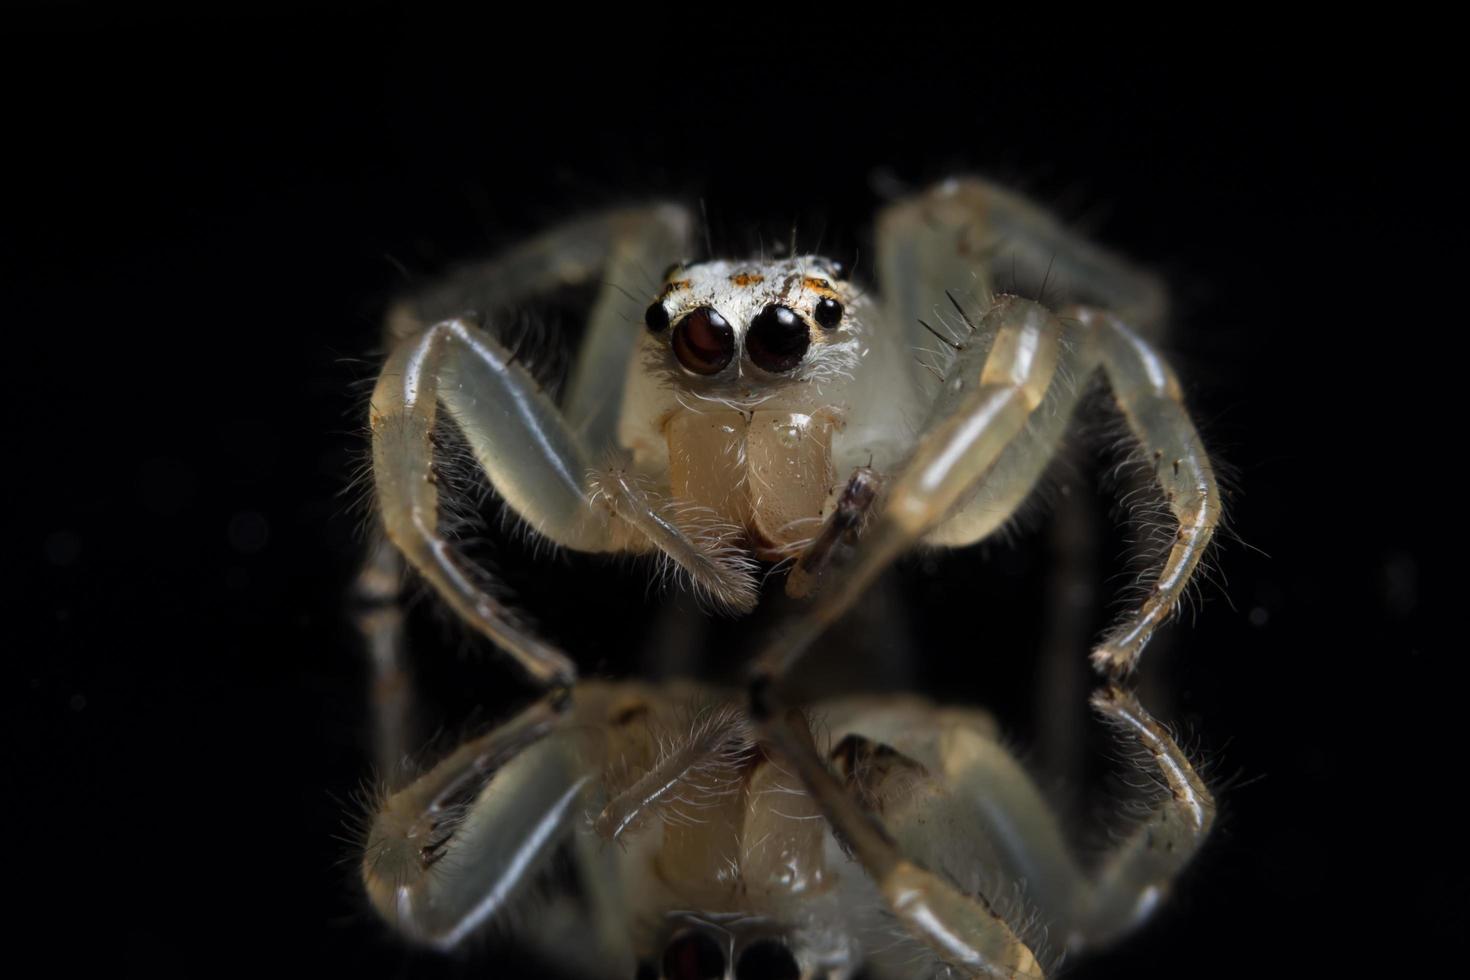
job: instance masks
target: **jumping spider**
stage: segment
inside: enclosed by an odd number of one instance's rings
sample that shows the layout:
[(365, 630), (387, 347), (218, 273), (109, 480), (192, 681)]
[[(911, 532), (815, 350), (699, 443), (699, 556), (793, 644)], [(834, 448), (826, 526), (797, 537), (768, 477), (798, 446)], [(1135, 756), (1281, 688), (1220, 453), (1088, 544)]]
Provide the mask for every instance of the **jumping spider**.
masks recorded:
[[(1183, 753), (1124, 685), (1152, 632), (1171, 615), (1220, 517), (1218, 490), (1172, 372), (1149, 343), (1165, 313), (1155, 280), (1068, 232), (1036, 206), (980, 180), (952, 180), (886, 208), (877, 222), (876, 296), (846, 279), (839, 265), (817, 256), (683, 264), (693, 221), (671, 205), (604, 213), (554, 229), (393, 309), (387, 326), (392, 349), (371, 398), (372, 466), (385, 541), (362, 581), (384, 604), (363, 622), (378, 664), (381, 750), (387, 772), (403, 754), (394, 725), (397, 628), (390, 617), (400, 555), (462, 619), (518, 662), (548, 693), (521, 713), (380, 798), (368, 832), (361, 870), (374, 908), (410, 940), (451, 948), (501, 913), (560, 856), (570, 858), (577, 899), (549, 905), (517, 926), (525, 939), (573, 973), (673, 980), (875, 976), (1042, 977), (1041, 944), (1073, 952), (1103, 945), (1145, 920), (1211, 830), (1215, 804)], [(984, 713), (896, 695), (832, 699), (813, 706), (823, 726), (782, 700), (791, 666), (897, 557), (918, 546), (963, 547), (997, 531), (1029, 494), (1056, 451), (1088, 379), (1101, 371), (1177, 525), (1150, 593), (1092, 652), (1104, 682), (1092, 705), (1140, 754), (1140, 766), (1166, 791), (1095, 869), (1083, 871), (1068, 849), (1056, 818)], [(747, 691), (735, 694), (691, 683), (579, 682), (573, 660), (512, 618), (441, 532), (433, 434), (442, 409), (503, 501), (534, 533), (573, 551), (661, 553), (716, 607), (745, 612), (755, 606), (760, 562), (787, 564), (786, 591), (807, 601), (753, 662)], [(575, 282), (603, 282), (562, 399), (555, 403), (475, 310), (496, 310)], [(1063, 308), (993, 291), (1000, 274), (1052, 280)], [(667, 268), (630, 320), (626, 287)], [(917, 364), (913, 349), (942, 342), (940, 363)]]

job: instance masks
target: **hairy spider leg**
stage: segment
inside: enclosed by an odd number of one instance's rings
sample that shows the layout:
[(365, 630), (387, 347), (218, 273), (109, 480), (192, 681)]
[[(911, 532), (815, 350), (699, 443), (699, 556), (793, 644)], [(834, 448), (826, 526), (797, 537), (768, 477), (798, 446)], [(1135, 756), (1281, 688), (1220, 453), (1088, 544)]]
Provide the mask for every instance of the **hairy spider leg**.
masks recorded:
[[(591, 272), (593, 252), (606, 258), (606, 242), (622, 242), (610, 232), (589, 242), (587, 221), (538, 238), (500, 261), (475, 268), (416, 304), (405, 304), (390, 317), (390, 334), (398, 338), (372, 396), (373, 474), (385, 534), (461, 618), (515, 658), (533, 679), (544, 685), (571, 685), (577, 674), (568, 656), (522, 627), (438, 530), (439, 500), (434, 480), (432, 435), (440, 405), (459, 428), (493, 487), (531, 530), (557, 544), (587, 552), (661, 550), (689, 573), (698, 586), (744, 610), (755, 603), (755, 586), (750, 562), (686, 525), (687, 514), (614, 469), (602, 468), (595, 454), (608, 438), (609, 420), (598, 406), (621, 391), (621, 367), (585, 359), (625, 355), (631, 333), (605, 294), (595, 307), (588, 353), (575, 369), (569, 403), (581, 416), (563, 414), (523, 365), (490, 333), (462, 315), (423, 326), (418, 313), (456, 302), (500, 305)], [(589, 226), (604, 232), (609, 224), (662, 241), (670, 238), (668, 209), (654, 209), (639, 222), (623, 216)], [(658, 250), (646, 243), (613, 249), (629, 268), (651, 258)], [(512, 276), (516, 291), (491, 281)]]
[[(1023, 200), (977, 180), (953, 181), (888, 209), (879, 219), (879, 270), (891, 322), (910, 325), (916, 339), (933, 332), (948, 348), (937, 386), (931, 383), (933, 408), (912, 458), (891, 482), (882, 512), (869, 526), (854, 562), (762, 657), (763, 669), (783, 668), (780, 659), (795, 657), (857, 599), (882, 568), (918, 542), (955, 548), (978, 541), (1005, 526), (1062, 447), (1064, 432), (1091, 375), (1101, 367), (1178, 524), (1177, 537), (1143, 606), (1111, 630), (1091, 655), (1096, 668), (1113, 677), (1131, 672), (1149, 638), (1176, 608), (1220, 517), (1220, 501), (1210, 464), (1187, 412), (1174, 374), (1137, 329), (1091, 306), (1075, 306), (1056, 318), (1039, 305), (1005, 295), (992, 301), (989, 293), (1009, 256), (1034, 273), (1041, 255), (1050, 255), (1063, 296), (1105, 299), (1131, 311), (1155, 332), (1167, 306), (1162, 289), (1152, 278), (1062, 229), (1053, 218)], [(922, 321), (927, 314), (944, 330)]]
[(972, 893), (982, 909), (1000, 916), (1046, 965), (1058, 954), (1106, 945), (1145, 921), (1209, 834), (1215, 816), (1214, 800), (1182, 751), (1132, 694), (1111, 685), (1093, 695), (1092, 706), (1131, 751), (1126, 760), (1139, 781), (1149, 786), (1143, 809), (1089, 871), (1074, 857), (1052, 805), (1014, 755), (997, 738), (993, 719), (969, 709), (926, 705), (917, 713), (900, 703), (863, 699), (822, 705), (837, 746), (831, 755), (846, 786), (842, 797), (828, 797), (827, 803), (840, 809), (858, 808), (890, 838), (897, 855)]
[[(563, 545), (590, 551), (663, 549), (701, 583), (754, 602), (749, 573), (683, 533), (679, 516), (617, 470), (594, 469), (590, 460), (611, 443), (631, 339), (628, 284), (640, 293), (669, 260), (680, 257), (689, 222), (679, 209), (659, 208), (644, 212), (616, 212), (554, 230), (395, 309), (389, 316), (389, 336), (396, 344), (372, 397), (374, 475), (386, 540), (375, 548), (358, 581), (365, 607), (357, 619), (372, 661), (376, 753), (386, 792), (370, 830), (362, 868), (367, 890), (378, 910), (407, 934), (433, 946), (453, 947), (510, 902), (562, 842), (583, 800), (589, 776), (565, 737), (552, 737), (568, 710), (577, 672), (567, 656), (520, 625), (439, 533), (431, 435), (440, 406), (459, 427), (497, 491), (534, 530)], [(550, 693), (512, 723), (465, 745), (412, 782), (407, 746), (412, 726), (410, 681), (405, 667), (399, 594), (405, 557), (465, 620), (515, 658)], [(560, 284), (584, 280), (600, 271), (607, 282), (593, 310), (562, 414), (502, 343), (456, 310), (495, 310)], [(611, 913), (626, 904), (608, 854), (580, 835), (570, 835), (591, 910)], [(630, 960), (626, 935), (601, 935), (599, 948), (614, 961)], [(593, 914), (599, 931), (616, 930), (617, 914)]]

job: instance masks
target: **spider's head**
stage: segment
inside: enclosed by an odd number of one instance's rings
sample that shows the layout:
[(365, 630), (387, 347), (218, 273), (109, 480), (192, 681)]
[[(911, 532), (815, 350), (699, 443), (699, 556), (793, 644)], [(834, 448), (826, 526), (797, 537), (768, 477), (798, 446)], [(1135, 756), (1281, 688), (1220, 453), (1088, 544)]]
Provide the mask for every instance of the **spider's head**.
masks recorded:
[(857, 325), (851, 312), (856, 290), (841, 278), (838, 265), (816, 256), (802, 256), (761, 263), (722, 261), (675, 267), (668, 271), (661, 292), (645, 312), (645, 325), (659, 342), (656, 346), (683, 380), (698, 383), (700, 379), (769, 383), (785, 380), (820, 380), (846, 371), (852, 356)]

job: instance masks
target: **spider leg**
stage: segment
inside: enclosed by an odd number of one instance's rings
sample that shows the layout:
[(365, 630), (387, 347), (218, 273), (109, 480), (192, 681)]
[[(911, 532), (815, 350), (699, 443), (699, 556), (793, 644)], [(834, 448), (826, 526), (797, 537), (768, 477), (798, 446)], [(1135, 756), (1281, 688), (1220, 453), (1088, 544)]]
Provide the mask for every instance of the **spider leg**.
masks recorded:
[[(398, 349), (405, 381), (433, 383), (423, 366), (401, 355), (410, 350), (441, 356), (426, 341), (433, 325), (472, 309), (486, 315), (499, 312), (538, 294), (601, 277), (603, 285), (594, 304), (573, 373), (566, 425), (598, 451), (610, 443), (624, 378), (622, 369), (638, 331), (627, 329), (628, 320), (637, 318), (636, 295), (652, 291), (658, 272), (686, 252), (693, 219), (685, 209), (671, 204), (609, 210), (554, 227), (485, 261), (467, 265), (394, 305), (386, 317), (387, 340)], [(511, 627), (501, 606), (467, 581), (441, 541), (431, 547), (415, 546), (416, 566), (424, 570), (426, 551), (439, 551), (430, 579), (444, 595), (459, 595), (459, 612), (469, 596), (485, 615), (469, 619), (493, 639), (499, 634), (519, 660), (542, 662), (530, 672), (544, 681), (552, 673), (566, 678), (569, 664), (557, 653)], [(390, 613), (360, 619), (382, 689), (394, 687), (394, 616)], [(396, 484), (391, 498), (421, 510), (415, 515), (431, 539), (437, 500), (433, 490), (415, 493), (400, 480), (384, 479), (380, 438), (375, 430), (375, 478), (381, 495), (386, 481)], [(360, 591), (371, 604), (382, 604), (372, 595), (387, 588), (396, 594), (398, 581), (385, 582), (383, 553), (371, 556), (359, 577)], [(386, 395), (387, 416), (375, 411), (374, 419), (390, 419), (396, 406), (419, 418), (400, 420), (409, 430), (434, 412), (432, 400), (415, 411), (406, 404), (415, 400), (392, 395), (381, 379), (374, 400)], [(432, 480), (425, 452), (404, 444), (395, 461), (412, 479)], [(380, 737), (402, 744), (387, 731), (392, 710), (380, 712)], [(405, 529), (404, 514), (390, 515), (390, 540)], [(398, 435), (411, 442), (417, 437), (406, 430)], [(542, 404), (532, 414), (550, 415)]]
[[(1076, 862), (1051, 805), (1016, 758), (998, 740), (991, 720), (927, 704), (912, 717), (887, 719), (873, 711), (848, 717), (839, 751), (858, 743), (887, 765), (847, 766), (850, 784), (854, 770), (864, 777), (858, 793), (883, 813), (884, 826), (911, 859), (981, 894), (1013, 923), (1035, 922), (1035, 937), (1072, 951), (1108, 944), (1142, 923), (1160, 904), (1166, 890), (1198, 851), (1213, 825), (1215, 809), (1211, 794), (1175, 742), (1131, 694), (1112, 684), (1094, 694), (1091, 704), (1123, 739), (1141, 750), (1131, 763), (1157, 790), (1146, 812), (1090, 874)], [(921, 767), (918, 778), (907, 778), (894, 761), (911, 758)]]
[(353, 621), (362, 638), (369, 663), (370, 705), (374, 738), (374, 759), (379, 777), (389, 788), (398, 788), (410, 774), (409, 746), (414, 742), (414, 724), (410, 678), (406, 658), (403, 611), (400, 604), (403, 564), (399, 553), (380, 536), (376, 534), (368, 559), (359, 574), (354, 591), (355, 609)]
[(1076, 302), (1112, 309), (1151, 336), (1161, 327), (1167, 312), (1167, 295), (1160, 281), (1066, 227), (1056, 217), (1024, 197), (985, 180), (971, 177), (950, 179), (892, 205), (879, 216), (879, 274), (894, 308), (895, 322), (912, 325), (949, 310), (948, 295), (953, 290), (984, 301), (992, 292), (1019, 293), (1053, 305)]
[(924, 939), (944, 959), (976, 977), (1039, 976), (1043, 973), (1033, 953), (995, 910), (904, 857), (886, 830), (843, 789), (817, 753), (803, 718), (784, 708), (775, 689), (808, 645), (855, 601), (883, 568), (958, 504), (1022, 430), (1044, 399), (1060, 364), (1078, 353), (1061, 342), (1062, 327), (1048, 311), (1036, 304), (1008, 297), (998, 301), (976, 331), (994, 339), (989, 345), (961, 351), (952, 376), (961, 384), (948, 383), (935, 411), (937, 420), (893, 485), (884, 509), (869, 528), (844, 572), (757, 660), (750, 690), (751, 712), (766, 739), (791, 763), (839, 837), (871, 874), (892, 910), (913, 934)]
[(1178, 527), (1157, 578), (1140, 609), (1111, 630), (1091, 656), (1095, 667), (1114, 678), (1131, 672), (1151, 634), (1172, 615), (1221, 517), (1221, 502), (1212, 466), (1182, 400), (1182, 390), (1172, 370), (1151, 346), (1114, 314), (1083, 307), (1068, 312), (1094, 333), (1110, 388), (1143, 452)]
[(1039, 723), (1036, 751), (1040, 769), (1054, 775), (1053, 799), (1065, 798), (1066, 803), (1080, 804), (1079, 793), (1085, 777), (1088, 714), (1086, 710), (1086, 695), (1093, 677), (1077, 651), (1088, 648), (1094, 639), (1092, 618), (1098, 605), (1097, 566), (1098, 518), (1093, 512), (1091, 496), (1064, 485), (1052, 510), (1049, 529), (1045, 615), (1038, 652), (1035, 715)]
[[(990, 344), (961, 349), (935, 408), (932, 421), (908, 464), (893, 478), (883, 511), (868, 525), (854, 555), (841, 572), (759, 657), (757, 675), (782, 677), (818, 635), (845, 612), (889, 563), (914, 545), (965, 499), (1019, 438), (1032, 438), (1028, 427), (1059, 375), (1068, 387), (1090, 357), (1086, 345), (1063, 343), (1064, 326), (1039, 304), (1013, 297), (1001, 297), (980, 323), (976, 333), (993, 339)], [(1018, 496), (1030, 488), (1028, 484), (1010, 488)]]
[(1112, 684), (1093, 694), (1092, 706), (1123, 735), (1137, 742), (1154, 766), (1154, 778), (1165, 788), (1142, 821), (1116, 847), (1094, 877), (1077, 931), (1068, 941), (1072, 947), (1104, 945), (1141, 924), (1160, 903), (1170, 885), (1198, 851), (1213, 826), (1217, 808), (1211, 793), (1169, 733), (1145, 710), (1132, 693)]
[(578, 772), (568, 740), (554, 735), (568, 705), (566, 693), (558, 690), (532, 705), (511, 721), (463, 745), (415, 781), (382, 799), (368, 832), (361, 870), (369, 898), (382, 916), (406, 934), (427, 944), (450, 949), (504, 906), (542, 865), (547, 853), (563, 839), (590, 775)]
[(883, 511), (870, 525), (844, 573), (760, 657), (760, 671), (782, 674), (816, 637), (849, 608), (884, 567), (917, 542), (958, 546), (982, 539), (1004, 524), (1030, 492), (1059, 447), (1085, 379), (1099, 366), (1152, 467), (1177, 525), (1176, 537), (1144, 605), (1111, 631), (1091, 655), (1095, 667), (1112, 677), (1130, 673), (1150, 635), (1172, 614), (1219, 520), (1220, 502), (1211, 467), (1183, 404), (1177, 379), (1158, 354), (1114, 315), (1079, 306), (1060, 319), (1032, 302), (1004, 296), (977, 323), (968, 344), (958, 349), (927, 429), (910, 461), (893, 481)]
[(511, 655), (542, 685), (571, 685), (577, 673), (566, 655), (519, 625), (503, 604), (480, 585), (438, 528), (439, 501), (432, 468), (432, 434), (440, 402), (463, 433), (477, 462), (509, 507), (537, 533), (563, 546), (593, 553), (655, 544), (699, 581), (718, 571), (726, 578), (702, 583), (712, 591), (737, 585), (750, 571), (717, 542), (692, 537), (632, 489), (608, 499), (598, 491), (587, 448), (528, 372), (492, 336), (461, 318), (440, 322), (401, 344), (389, 357), (372, 396), (373, 471), (385, 533), (413, 567), (428, 580), (463, 620)]
[(751, 687), (750, 711), (764, 742), (790, 766), (821, 811), (839, 841), (860, 862), (878, 888), (886, 905), (907, 931), (927, 944), (943, 961), (970, 978), (1042, 978), (1045, 974), (1031, 949), (1017, 936), (1008, 923), (983, 897), (969, 895), (906, 856), (884, 826), (844, 788), (817, 752), (808, 722), (800, 711), (784, 706), (772, 683), (757, 680)]
[(569, 380), (564, 406), (568, 427), (583, 438), (592, 451), (599, 454), (613, 447), (631, 356), (639, 335), (644, 305), (657, 293), (665, 268), (687, 255), (693, 218), (682, 206), (666, 204), (611, 210), (560, 225), (515, 246), (485, 262), (468, 265), (393, 308), (388, 315), (389, 340), (408, 340), (432, 324), (472, 310), (492, 318), (534, 296), (559, 288), (600, 280), (601, 286), (590, 311)]
[[(556, 226), (481, 262), (465, 265), (394, 306), (387, 316), (388, 340), (399, 341), (415, 336), (431, 324), (472, 309), (487, 317), (520, 304), (528, 298), (563, 286), (583, 284), (599, 277), (608, 289), (623, 288), (638, 295), (657, 292), (658, 278), (668, 263), (685, 256), (692, 220), (682, 207), (666, 205), (610, 210)], [(602, 334), (625, 333), (625, 322), (606, 291), (598, 300), (588, 324), (590, 348), (585, 344), (576, 371), (584, 373), (607, 360), (598, 354), (611, 339)], [(635, 305), (632, 318), (639, 319), (643, 310)]]
[(384, 532), (401, 553), (466, 622), (512, 656), (541, 684), (569, 686), (576, 678), (575, 666), (563, 653), (520, 626), (501, 602), (481, 587), (438, 529), (439, 499), (432, 467), (432, 434), (440, 398), (468, 437), (478, 460), (508, 504), (540, 533), (566, 545), (600, 551), (608, 539), (607, 524), (598, 525), (583, 496), (582, 475), (589, 469), (585, 455), (535, 381), (496, 341), (463, 320), (443, 321), (400, 345), (389, 357), (372, 396), (373, 473)]

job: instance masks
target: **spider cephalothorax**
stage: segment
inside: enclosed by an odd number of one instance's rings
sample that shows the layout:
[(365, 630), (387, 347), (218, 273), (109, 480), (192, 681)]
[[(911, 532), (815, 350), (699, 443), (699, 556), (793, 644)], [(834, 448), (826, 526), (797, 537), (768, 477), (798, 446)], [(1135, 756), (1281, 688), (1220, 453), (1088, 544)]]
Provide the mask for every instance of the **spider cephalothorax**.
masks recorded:
[[(542, 701), (385, 796), (370, 831), (363, 872), (375, 906), (411, 938), (450, 947), (496, 915), (562, 852), (578, 867), (579, 894), (525, 932), (568, 968), (595, 975), (693, 980), (705, 977), (899, 975), (1040, 976), (1039, 935), (1069, 950), (1101, 945), (1140, 922), (1204, 839), (1214, 816), (1210, 795), (1173, 741), (1123, 686), (1152, 632), (1171, 615), (1220, 517), (1215, 481), (1170, 369), (1152, 347), (1165, 305), (1153, 279), (1069, 233), (1036, 207), (979, 180), (957, 180), (889, 206), (876, 225), (876, 290), (861, 288), (820, 256), (684, 263), (692, 223), (684, 210), (668, 206), (603, 213), (553, 230), (398, 307), (389, 317), (392, 350), (372, 397), (373, 475), (386, 540), (366, 581), (379, 591), (402, 556), (467, 623), (514, 657), (549, 693)], [(855, 605), (882, 569), (917, 545), (963, 547), (1000, 529), (1037, 484), (1094, 374), (1106, 380), (1176, 527), (1147, 597), (1092, 652), (1105, 683), (1093, 706), (1143, 751), (1144, 766), (1167, 790), (1151, 801), (1147, 819), (1089, 874), (1074, 861), (1050, 810), (981, 712), (896, 695), (822, 702), (822, 724), (783, 703), (783, 679), (814, 639)], [(686, 684), (578, 683), (574, 660), (510, 617), (440, 531), (432, 433), (442, 412), (457, 428), (496, 491), (533, 532), (573, 551), (659, 554), (716, 605), (738, 613), (757, 603), (760, 561), (783, 564), (788, 594), (811, 598), (755, 657), (744, 694)], [(461, 312), (500, 309), (559, 285), (596, 279), (608, 284), (594, 306), (563, 398), (554, 402), (487, 326)], [(384, 690), (401, 690), (393, 617), (366, 618)], [(994, 290), (997, 266), (1017, 282), (1046, 278), (1062, 308)], [(403, 757), (389, 702), (382, 711), (387, 772)]]

